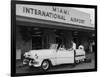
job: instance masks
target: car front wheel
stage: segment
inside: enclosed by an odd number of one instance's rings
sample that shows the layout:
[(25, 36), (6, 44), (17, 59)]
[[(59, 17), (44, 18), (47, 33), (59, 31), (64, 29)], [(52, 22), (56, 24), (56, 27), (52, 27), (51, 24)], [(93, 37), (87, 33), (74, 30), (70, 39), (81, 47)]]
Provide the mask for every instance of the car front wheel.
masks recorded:
[(43, 71), (47, 71), (50, 67), (50, 62), (46, 60), (45, 59), (42, 63), (41, 67)]

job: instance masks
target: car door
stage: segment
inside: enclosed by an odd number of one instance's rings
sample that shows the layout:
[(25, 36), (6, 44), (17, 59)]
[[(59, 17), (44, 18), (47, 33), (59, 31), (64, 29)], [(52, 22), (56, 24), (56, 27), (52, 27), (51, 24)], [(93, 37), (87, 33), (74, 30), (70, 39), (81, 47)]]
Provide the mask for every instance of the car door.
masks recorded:
[(66, 63), (70, 64), (68, 63), (74, 63), (74, 51), (70, 51), (63, 49), (58, 49), (57, 54), (57, 59), (56, 57), (57, 63), (58, 64), (68, 64)]

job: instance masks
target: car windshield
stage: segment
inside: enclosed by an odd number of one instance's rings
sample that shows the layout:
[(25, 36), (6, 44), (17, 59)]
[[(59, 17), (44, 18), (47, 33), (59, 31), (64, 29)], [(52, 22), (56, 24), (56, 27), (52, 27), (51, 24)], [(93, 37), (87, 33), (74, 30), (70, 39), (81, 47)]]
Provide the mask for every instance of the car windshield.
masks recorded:
[(58, 45), (59, 44), (50, 44), (50, 49), (57, 49)]

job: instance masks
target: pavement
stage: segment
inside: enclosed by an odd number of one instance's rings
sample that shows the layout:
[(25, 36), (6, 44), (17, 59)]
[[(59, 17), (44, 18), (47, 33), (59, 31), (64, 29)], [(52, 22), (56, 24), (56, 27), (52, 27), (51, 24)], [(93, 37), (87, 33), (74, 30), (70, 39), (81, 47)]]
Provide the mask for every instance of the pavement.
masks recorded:
[[(53, 71), (51, 72), (56, 71), (61, 71), (72, 70), (85, 69), (93, 69), (95, 67), (95, 63), (94, 54), (93, 53), (89, 53), (85, 56), (88, 58), (91, 58), (93, 60), (91, 62), (87, 63), (82, 63), (78, 64), (74, 67), (71, 65), (61, 65), (53, 67), (52, 68), (47, 71), (49, 72)], [(44, 72), (39, 68), (33, 68), (35, 67), (31, 68), (33, 67), (30, 68), (30, 67), (26, 65), (27, 66), (23, 66), (22, 61), (16, 61), (16, 73), (22, 73), (20, 74), (24, 73), (28, 73), (37, 74)]]

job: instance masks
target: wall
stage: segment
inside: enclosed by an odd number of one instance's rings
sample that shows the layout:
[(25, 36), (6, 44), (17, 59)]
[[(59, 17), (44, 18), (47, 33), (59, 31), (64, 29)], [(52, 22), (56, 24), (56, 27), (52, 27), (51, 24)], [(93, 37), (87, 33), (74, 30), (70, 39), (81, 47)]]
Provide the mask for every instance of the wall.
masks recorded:
[[(22, 37), (23, 37), (21, 33), (21, 29), (20, 26), (16, 26), (16, 51), (19, 50), (21, 50), (21, 54), (24, 54), (25, 52), (30, 50), (31, 48), (32, 50), (32, 40), (31, 39), (27, 41), (23, 40)], [(24, 38), (25, 38), (25, 37), (24, 36)]]

